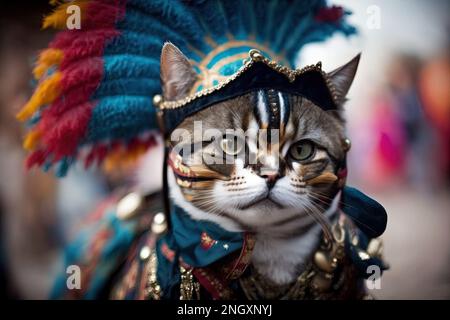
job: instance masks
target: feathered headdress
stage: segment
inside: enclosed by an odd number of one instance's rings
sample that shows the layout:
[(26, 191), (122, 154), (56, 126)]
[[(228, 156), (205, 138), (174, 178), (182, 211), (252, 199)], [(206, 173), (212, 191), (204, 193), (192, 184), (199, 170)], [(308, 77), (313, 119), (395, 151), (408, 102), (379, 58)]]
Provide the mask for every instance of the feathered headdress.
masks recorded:
[[(333, 107), (333, 91), (319, 65), (301, 70), (291, 70), (299, 50), (307, 43), (324, 40), (338, 30), (347, 35), (356, 31), (344, 21), (346, 13), (341, 7), (327, 7), (325, 0), (272, 0), (268, 1), (254, 0), (80, 0), (59, 4), (53, 13), (44, 19), (43, 27), (61, 29), (47, 48), (40, 53), (34, 72), (38, 84), (31, 98), (16, 117), (29, 124), (30, 129), (23, 146), (31, 152), (27, 160), (27, 166), (39, 165), (47, 169), (57, 164), (57, 175), (63, 175), (74, 161), (81, 160), (87, 166), (107, 160), (134, 158), (155, 144), (155, 136), (158, 132), (157, 111), (164, 112), (163, 124), (169, 131), (185, 117), (213, 103), (253, 88), (247, 80), (253, 76), (272, 72), (279, 85), (311, 98), (319, 98), (322, 105)], [(152, 98), (161, 92), (160, 75), (160, 56), (162, 45), (169, 40), (188, 56), (198, 75), (196, 84), (188, 97), (178, 101), (164, 101)], [(81, 14), (81, 30), (67, 30), (68, 6), (79, 6)], [(311, 94), (303, 85), (313, 80), (320, 93)], [(265, 85), (257, 80), (256, 85)]]

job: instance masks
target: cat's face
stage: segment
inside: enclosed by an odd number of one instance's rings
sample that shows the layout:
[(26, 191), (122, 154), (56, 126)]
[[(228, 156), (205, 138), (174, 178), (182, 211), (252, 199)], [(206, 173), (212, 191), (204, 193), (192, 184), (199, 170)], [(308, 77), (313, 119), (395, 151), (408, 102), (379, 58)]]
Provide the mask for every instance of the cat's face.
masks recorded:
[[(339, 114), (326, 112), (304, 98), (269, 89), (256, 91), (218, 104), (194, 114), (183, 121), (172, 136), (173, 159), (177, 158), (183, 168), (200, 179), (188, 182), (172, 178), (172, 188), (179, 188), (175, 193), (184, 198), (175, 201), (185, 201), (185, 206), (196, 210), (188, 210), (197, 218), (212, 220), (220, 223), (228, 220), (243, 230), (260, 231), (284, 234), (293, 233), (313, 223), (328, 206), (339, 190), (337, 172), (346, 153), (344, 123)], [(165, 87), (165, 98), (179, 98), (183, 96), (179, 89)], [(347, 92), (357, 66), (352, 66), (350, 80), (339, 79), (347, 88), (339, 87), (340, 92)], [(162, 70), (163, 84), (168, 82), (168, 74)], [(187, 157), (186, 146), (195, 146)], [(194, 134), (201, 124), (202, 134)], [(166, 92), (179, 92), (176, 97)], [(179, 149), (185, 149), (181, 157)], [(178, 65), (178, 72), (184, 69)], [(172, 86), (176, 79), (172, 77)]]

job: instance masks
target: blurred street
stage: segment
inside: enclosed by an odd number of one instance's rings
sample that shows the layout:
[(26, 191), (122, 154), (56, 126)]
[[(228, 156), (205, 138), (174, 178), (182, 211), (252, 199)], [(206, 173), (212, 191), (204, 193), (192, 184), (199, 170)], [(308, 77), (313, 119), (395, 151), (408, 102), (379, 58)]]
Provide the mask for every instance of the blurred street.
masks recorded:
[(374, 290), (373, 294), (380, 299), (450, 299), (450, 211), (450, 199), (448, 192), (440, 191), (427, 194), (398, 189), (387, 194), (374, 194), (374, 198), (381, 202), (389, 213), (387, 229), (383, 236), (385, 257), (391, 268), (385, 272), (381, 280), (381, 290)]

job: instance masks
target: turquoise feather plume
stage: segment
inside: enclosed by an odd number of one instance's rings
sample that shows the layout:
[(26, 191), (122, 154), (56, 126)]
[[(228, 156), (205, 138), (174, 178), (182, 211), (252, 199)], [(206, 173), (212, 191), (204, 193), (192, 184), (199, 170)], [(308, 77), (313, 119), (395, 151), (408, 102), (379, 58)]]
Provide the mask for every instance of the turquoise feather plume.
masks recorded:
[[(55, 39), (41, 55), (35, 72), (39, 81), (35, 94), (17, 117), (22, 120), (29, 120), (30, 132), (25, 141), (25, 145), (31, 152), (27, 161), (28, 166), (38, 165), (49, 168), (58, 163), (58, 175), (64, 175), (72, 163), (78, 160), (84, 161), (86, 165), (101, 162), (115, 153), (136, 155), (137, 149), (141, 152), (154, 144), (157, 133), (156, 109), (152, 104), (152, 97), (160, 92), (159, 60), (162, 46), (167, 41), (174, 43), (191, 59), (194, 69), (201, 73), (205, 69), (216, 72), (218, 76), (211, 85), (232, 74), (240, 65), (243, 52), (256, 46), (270, 57), (292, 67), (301, 48), (308, 43), (325, 40), (337, 31), (348, 36), (356, 31), (346, 23), (345, 18), (348, 13), (338, 7), (327, 7), (326, 0), (267, 0), (245, 0), (91, 0), (87, 1), (72, 1), (70, 5), (80, 5), (82, 14), (82, 30), (63, 30), (56, 35)], [(63, 4), (45, 19), (44, 25), (64, 29), (67, 4)], [(224, 66), (222, 59), (237, 58)]]

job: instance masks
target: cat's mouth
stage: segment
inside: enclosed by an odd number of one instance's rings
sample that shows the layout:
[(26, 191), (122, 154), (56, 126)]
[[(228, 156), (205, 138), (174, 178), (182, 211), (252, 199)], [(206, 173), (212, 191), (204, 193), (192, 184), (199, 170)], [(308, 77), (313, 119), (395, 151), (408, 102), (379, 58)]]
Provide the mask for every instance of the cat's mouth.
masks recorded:
[(268, 191), (267, 193), (260, 196), (256, 198), (252, 201), (249, 203), (240, 207), (239, 209), (244, 210), (248, 209), (251, 207), (259, 205), (261, 206), (274, 207), (278, 209), (282, 209), (284, 205), (282, 205), (270, 197), (270, 193)]

